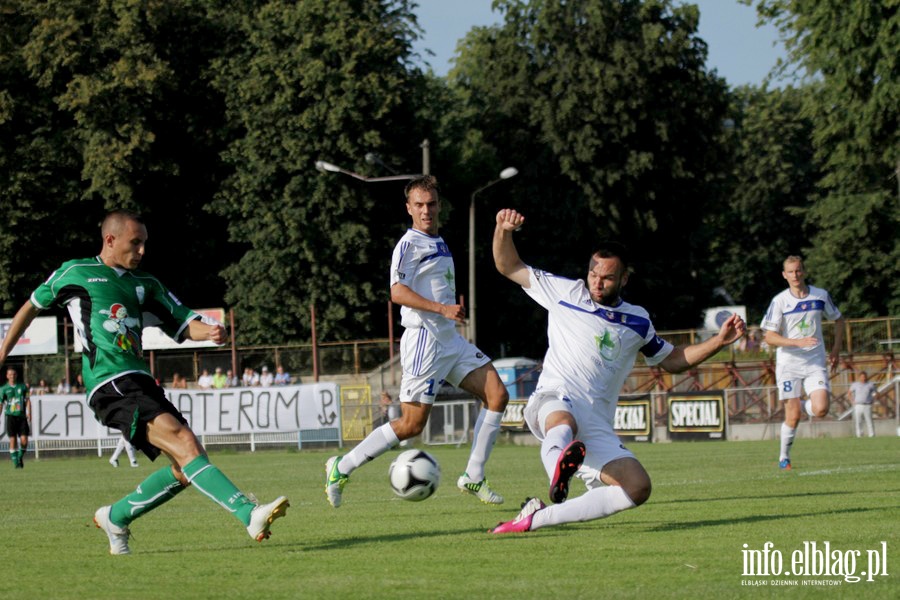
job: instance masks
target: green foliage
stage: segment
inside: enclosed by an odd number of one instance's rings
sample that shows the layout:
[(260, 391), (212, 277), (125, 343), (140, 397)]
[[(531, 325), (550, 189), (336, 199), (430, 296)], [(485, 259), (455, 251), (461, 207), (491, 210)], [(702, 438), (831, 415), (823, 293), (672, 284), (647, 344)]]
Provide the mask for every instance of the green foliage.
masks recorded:
[(745, 87), (734, 91), (728, 133), (730, 148), (723, 165), (729, 169), (722, 183), (718, 210), (710, 211), (708, 225), (721, 233), (711, 240), (710, 251), (721, 259), (719, 272), (723, 286), (736, 302), (748, 306), (750, 322), (758, 322), (775, 292), (782, 287), (781, 264), (786, 255), (801, 254), (806, 240), (804, 220), (796, 214), (810, 205), (819, 173), (815, 168), (811, 140), (812, 122), (801, 117), (805, 97), (813, 92), (805, 88), (765, 89)]
[(762, 18), (776, 22), (784, 35), (792, 64), (801, 66), (814, 80), (815, 94), (808, 94), (803, 114), (814, 123), (812, 138), (822, 173), (816, 202), (801, 211), (812, 235), (807, 249), (809, 270), (817, 276), (817, 282), (828, 287), (846, 315), (859, 316), (890, 315), (900, 309), (900, 247), (900, 157), (900, 49), (900, 4), (893, 1), (857, 1), (763, 0), (756, 5)]
[(241, 133), (232, 140), (224, 157), (233, 170), (211, 208), (229, 220), (230, 241), (247, 246), (242, 258), (222, 271), (229, 288), (226, 298), (240, 314), (240, 342), (282, 341), (308, 335), (310, 303), (317, 306), (318, 331), (323, 338), (340, 339), (369, 336), (387, 320), (381, 303), (388, 295), (375, 293), (376, 284), (386, 280), (390, 256), (389, 229), (402, 213), (402, 182), (391, 185), (391, 204), (378, 202), (368, 189), (338, 176), (319, 174), (312, 167), (321, 158), (355, 170), (367, 152), (410, 144), (408, 115), (413, 112), (407, 94), (416, 84), (417, 73), (407, 65), (415, 24), (408, 2), (351, 1), (268, 2), (240, 21), (236, 51), (215, 63), (214, 86), (224, 95), (230, 130)]
[(205, 17), (205, 1), (149, 2), (71, 0), (57, 3), (23, 2), (2, 20), (7, 48), (3, 65), (12, 84), (3, 91), (2, 144), (10, 148), (0, 160), (0, 177), (9, 182), (0, 192), (8, 220), (15, 228), (15, 236), (0, 235), (0, 243), (13, 246), (0, 272), (5, 312), (20, 304), (49, 271), (68, 258), (98, 251), (100, 219), (109, 208), (128, 207), (145, 214), (151, 240), (145, 265), (194, 306), (221, 305), (222, 284), (217, 272), (231, 257), (219, 233), (225, 224), (203, 213), (203, 207), (221, 183), (222, 116), (221, 101), (209, 89), (204, 70), (219, 48), (219, 33)]
[[(636, 272), (629, 284), (629, 299), (649, 307), (658, 325), (696, 323), (715, 281), (715, 262), (707, 253), (708, 232), (702, 230), (702, 217), (710, 202), (722, 147), (722, 123), (726, 107), (725, 83), (705, 70), (706, 45), (696, 34), (698, 10), (665, 1), (635, 2), (594, 1), (565, 3), (537, 0), (532, 2), (506, 1), (495, 3), (504, 16), (504, 23), (494, 28), (475, 28), (460, 46), (462, 54), (449, 78), (466, 102), (464, 118), (473, 124), (463, 146), (468, 156), (500, 156), (505, 164), (518, 165), (521, 175), (511, 182), (512, 191), (495, 189), (491, 195), (512, 197), (504, 202), (521, 210), (529, 221), (519, 239), (525, 261), (567, 276), (582, 277), (591, 251), (602, 237), (620, 237), (633, 250)], [(508, 318), (505, 303), (492, 316), (506, 325), (497, 329), (504, 339), (515, 337), (516, 353), (541, 351), (534, 330), (541, 330), (539, 314), (530, 327), (512, 326), (523, 314), (516, 308)], [(485, 198), (487, 226), (499, 205)], [(481, 255), (489, 261), (489, 230), (478, 235), (485, 245)], [(506, 284), (500, 294), (517, 294)], [(712, 269), (712, 282), (700, 275)]]

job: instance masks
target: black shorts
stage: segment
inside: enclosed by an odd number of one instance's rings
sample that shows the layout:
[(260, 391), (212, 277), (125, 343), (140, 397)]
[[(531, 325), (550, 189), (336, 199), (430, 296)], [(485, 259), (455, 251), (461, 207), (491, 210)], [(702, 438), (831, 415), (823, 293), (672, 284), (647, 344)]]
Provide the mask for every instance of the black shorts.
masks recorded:
[(10, 439), (17, 437), (30, 435), (30, 428), (26, 417), (21, 415), (11, 415), (5, 414), (7, 434)]
[(152, 377), (138, 372), (124, 375), (101, 386), (93, 394), (90, 401), (90, 406), (99, 421), (107, 427), (118, 429), (133, 446), (139, 449), (151, 460), (155, 460), (161, 452), (159, 448), (152, 445), (147, 438), (147, 424), (160, 414), (170, 413), (183, 424), (187, 425), (187, 421), (166, 397), (163, 390)]

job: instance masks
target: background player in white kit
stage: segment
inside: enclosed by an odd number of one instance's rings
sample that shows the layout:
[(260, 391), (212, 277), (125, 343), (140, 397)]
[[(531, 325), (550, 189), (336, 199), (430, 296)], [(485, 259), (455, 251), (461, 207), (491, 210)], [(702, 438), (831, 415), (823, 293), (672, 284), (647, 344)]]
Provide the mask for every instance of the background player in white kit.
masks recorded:
[[(802, 257), (789, 255), (784, 261), (782, 275), (790, 286), (773, 298), (761, 325), (766, 343), (776, 348), (776, 381), (780, 400), (784, 401), (785, 418), (781, 428), (779, 467), (786, 470), (791, 469), (790, 453), (799, 420), (804, 409), (810, 416), (823, 417), (828, 413), (830, 402), (830, 386), (822, 328), (823, 317), (835, 321), (833, 346), (827, 359), (833, 371), (837, 367), (844, 329), (844, 319), (826, 290), (806, 284)], [(801, 405), (800, 401), (804, 391), (810, 397)]]
[(403, 441), (419, 435), (426, 424), (437, 393), (444, 380), (477, 396), (484, 405), (475, 424), (472, 447), (465, 473), (456, 481), (459, 489), (475, 496), (484, 503), (501, 504), (503, 497), (491, 490), (484, 473), (484, 468), (496, 439), (509, 395), (488, 357), (456, 332), (456, 323), (465, 320), (465, 309), (456, 302), (454, 262), (447, 245), (438, 234), (440, 206), (436, 178), (426, 175), (412, 180), (405, 186), (406, 208), (414, 223), (394, 249), (390, 275), (391, 301), (401, 305), (402, 324), (405, 330), (401, 340), (401, 361), (403, 369), (400, 397), (402, 416), (374, 430), (358, 445), (344, 456), (331, 457), (326, 464), (326, 497), (333, 507), (340, 506), (344, 487), (352, 471)]
[[(618, 395), (639, 351), (648, 362), (675, 374), (700, 363), (745, 334), (745, 324), (737, 314), (727, 318), (716, 335), (699, 344), (675, 347), (657, 336), (646, 310), (621, 300), (620, 292), (628, 280), (628, 264), (622, 244), (604, 243), (590, 258), (587, 283), (556, 276), (527, 266), (519, 256), (512, 239), (513, 232), (524, 223), (524, 217), (513, 209), (503, 209), (497, 213), (493, 249), (497, 271), (521, 286), (528, 295), (548, 311), (548, 347), (538, 385), (525, 408), (525, 420), (533, 434), (541, 440), (541, 458), (550, 481), (550, 499), (557, 504), (546, 506), (538, 498), (528, 498), (516, 518), (493, 529), (493, 533), (525, 532), (547, 526), (603, 518), (646, 502), (651, 492), (650, 478), (639, 461), (620, 443), (613, 426)], [(588, 492), (567, 502), (569, 480), (577, 473), (586, 482)]]

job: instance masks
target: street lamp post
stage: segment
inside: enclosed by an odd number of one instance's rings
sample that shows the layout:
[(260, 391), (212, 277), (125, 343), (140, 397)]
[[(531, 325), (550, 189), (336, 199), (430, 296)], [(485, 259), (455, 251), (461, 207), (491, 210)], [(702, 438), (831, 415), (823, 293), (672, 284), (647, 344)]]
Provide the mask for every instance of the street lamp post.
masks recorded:
[(469, 329), (469, 336), (470, 340), (474, 345), (476, 342), (476, 313), (477, 305), (476, 301), (475, 268), (475, 199), (477, 194), (494, 185), (504, 180), (511, 178), (518, 174), (517, 168), (509, 167), (501, 171), (498, 178), (477, 189), (471, 194), (469, 212), (469, 236), (468, 259), (469, 285), (469, 307), (468, 311)]
[(410, 180), (419, 176), (412, 174), (401, 174), (388, 176), (374, 177), (365, 176), (345, 169), (326, 161), (318, 160), (315, 164), (317, 170), (324, 172), (329, 172), (340, 173), (365, 182), (382, 182), (389, 181)]

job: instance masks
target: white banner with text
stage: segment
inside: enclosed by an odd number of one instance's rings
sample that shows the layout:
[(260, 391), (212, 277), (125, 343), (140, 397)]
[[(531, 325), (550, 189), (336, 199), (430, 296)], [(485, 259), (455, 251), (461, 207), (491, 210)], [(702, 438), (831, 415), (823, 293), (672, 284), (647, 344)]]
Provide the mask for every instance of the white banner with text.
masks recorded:
[[(331, 428), (340, 428), (339, 387), (335, 382), (262, 388), (228, 388), (220, 390), (166, 390), (169, 399), (188, 421), (193, 431), (198, 435), (238, 434), (285, 432)], [(118, 435), (97, 421), (82, 395), (62, 395), (51, 394), (32, 396), (32, 437), (39, 439), (93, 439)], [(4, 426), (0, 438), (6, 438)]]

